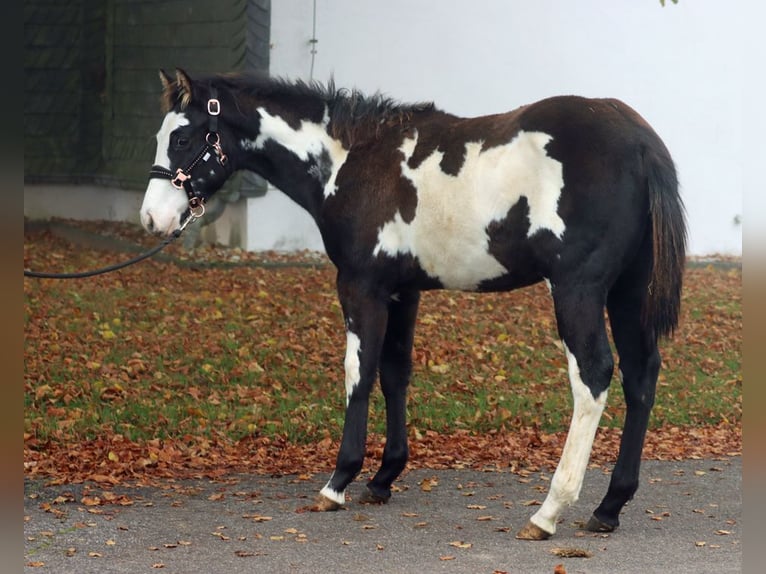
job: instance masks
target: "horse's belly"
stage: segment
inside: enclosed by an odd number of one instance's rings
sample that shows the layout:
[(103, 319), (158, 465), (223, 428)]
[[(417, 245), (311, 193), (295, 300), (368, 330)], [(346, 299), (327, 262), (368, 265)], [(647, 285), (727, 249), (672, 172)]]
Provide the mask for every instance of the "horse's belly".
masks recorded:
[(384, 254), (393, 257), (403, 254), (414, 256), (424, 271), (449, 289), (474, 290), (482, 283), (505, 276), (509, 271), (493, 254), (489, 230), (491, 225), (506, 220), (514, 207), (525, 197), (526, 218), (516, 223), (521, 228), (514, 235), (529, 239), (540, 230), (547, 230), (560, 238), (564, 231), (564, 223), (557, 211), (559, 197), (564, 184), (561, 163), (547, 156), (545, 146), (550, 139), (548, 134), (520, 132), (509, 144), (483, 149), (481, 143), (467, 142), (464, 161), (457, 175), (445, 174), (440, 165), (443, 154), (436, 150), (414, 169), (406, 163), (416, 147), (416, 138), (406, 140), (401, 149), (405, 156), (401, 164), (402, 176), (409, 179), (417, 194), (417, 203), (414, 218), (406, 223), (398, 213), (380, 229), (373, 255)]

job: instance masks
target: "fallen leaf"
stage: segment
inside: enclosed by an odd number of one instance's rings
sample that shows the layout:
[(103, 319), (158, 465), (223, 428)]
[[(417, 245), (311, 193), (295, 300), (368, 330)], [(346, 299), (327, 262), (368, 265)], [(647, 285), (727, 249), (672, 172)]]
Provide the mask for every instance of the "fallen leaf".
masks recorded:
[(566, 570), (563, 564), (559, 564), (554, 567), (554, 574), (567, 574)]
[(589, 558), (593, 556), (593, 554), (587, 550), (574, 547), (555, 547), (550, 550), (551, 553), (555, 555), (560, 557), (571, 558), (578, 557), (585, 558)]
[(472, 547), (472, 543), (468, 543), (461, 541), (452, 541), (454, 542), (449, 542), (449, 545), (454, 547), (463, 549), (467, 549)]

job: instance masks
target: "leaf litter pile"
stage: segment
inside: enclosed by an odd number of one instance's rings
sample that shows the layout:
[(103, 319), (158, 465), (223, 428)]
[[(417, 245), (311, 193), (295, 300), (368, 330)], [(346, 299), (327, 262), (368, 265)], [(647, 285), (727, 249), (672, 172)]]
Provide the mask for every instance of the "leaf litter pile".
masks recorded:
[[(343, 380), (344, 334), (334, 287), (335, 270), (322, 254), (251, 253), (212, 246), (187, 250), (177, 241), (155, 258), (114, 273), (81, 280), (25, 280), (25, 399), (24, 466), (26, 476), (53, 478), (55, 482), (148, 483), (161, 478), (215, 478), (238, 472), (273, 474), (326, 472), (332, 469), (341, 433), (345, 400)], [(411, 468), (470, 468), (519, 471), (555, 467), (563, 445), (572, 408), (565, 359), (557, 336), (550, 297), (544, 284), (500, 294), (424, 292), (417, 326), (408, 409)], [(731, 260), (722, 265), (690, 264), (685, 279), (681, 325), (674, 338), (662, 344), (663, 368), (643, 456), (658, 459), (714, 458), (741, 454), (742, 372), (741, 266)], [(80, 271), (117, 263), (158, 242), (136, 226), (122, 223), (57, 221), (25, 227), (24, 266), (35, 271)], [(625, 406), (616, 375), (592, 454), (592, 464), (609, 466), (616, 458)], [(385, 441), (385, 417), (378, 389), (371, 400), (370, 431), (365, 469), (377, 468)]]

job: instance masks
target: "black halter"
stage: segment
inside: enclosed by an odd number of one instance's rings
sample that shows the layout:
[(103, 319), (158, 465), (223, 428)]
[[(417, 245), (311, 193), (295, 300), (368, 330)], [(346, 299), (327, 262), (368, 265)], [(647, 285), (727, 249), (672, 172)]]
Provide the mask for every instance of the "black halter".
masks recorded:
[(163, 166), (154, 164), (150, 169), (149, 178), (169, 179), (172, 185), (178, 189), (184, 190), (188, 197), (190, 211), (194, 217), (201, 217), (205, 211), (205, 196), (199, 191), (194, 190), (191, 184), (191, 172), (198, 163), (209, 160), (214, 153), (220, 165), (225, 165), (227, 158), (220, 145), (220, 137), (218, 133), (218, 117), (220, 113), (220, 103), (217, 97), (217, 90), (211, 86), (210, 91), (210, 98), (207, 103), (207, 110), (209, 118), (209, 128), (205, 138), (205, 143), (186, 168), (178, 168), (175, 173)]

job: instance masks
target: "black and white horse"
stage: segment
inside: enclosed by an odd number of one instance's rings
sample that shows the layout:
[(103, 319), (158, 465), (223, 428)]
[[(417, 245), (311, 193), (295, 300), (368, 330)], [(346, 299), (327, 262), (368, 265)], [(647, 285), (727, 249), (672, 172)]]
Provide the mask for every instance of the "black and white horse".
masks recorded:
[(345, 360), (346, 415), (336, 467), (319, 497), (320, 510), (333, 510), (345, 503), (344, 491), (361, 469), (365, 452), (369, 394), (379, 374), (388, 421), (381, 467), (367, 485), (366, 501), (386, 502), (408, 458), (405, 406), (419, 296), (422, 290), (508, 291), (546, 280), (554, 302), (558, 331), (565, 349), (574, 404), (568, 436), (546, 500), (516, 537), (541, 540), (553, 534), (562, 510), (577, 500), (614, 368), (605, 323), (605, 307), (611, 324), (627, 407), (619, 454), (606, 495), (587, 525), (591, 531), (612, 531), (619, 523), (619, 513), (638, 488), (640, 459), (660, 366), (657, 340), (672, 333), (678, 322), (686, 240), (684, 213), (673, 162), (664, 144), (643, 118), (619, 100), (554, 97), (502, 114), (473, 118), (455, 117), (430, 104), (402, 105), (378, 94), (371, 96), (326, 85), (224, 74), (195, 81), (179, 69), (174, 79), (162, 72), (164, 120), (157, 134), (157, 153), (140, 216), (146, 230), (168, 236), (204, 209), (204, 203), (236, 170), (250, 170), (264, 177), (312, 215), (322, 235), (327, 254), (337, 268), (337, 290), (344, 316), (347, 345)]

